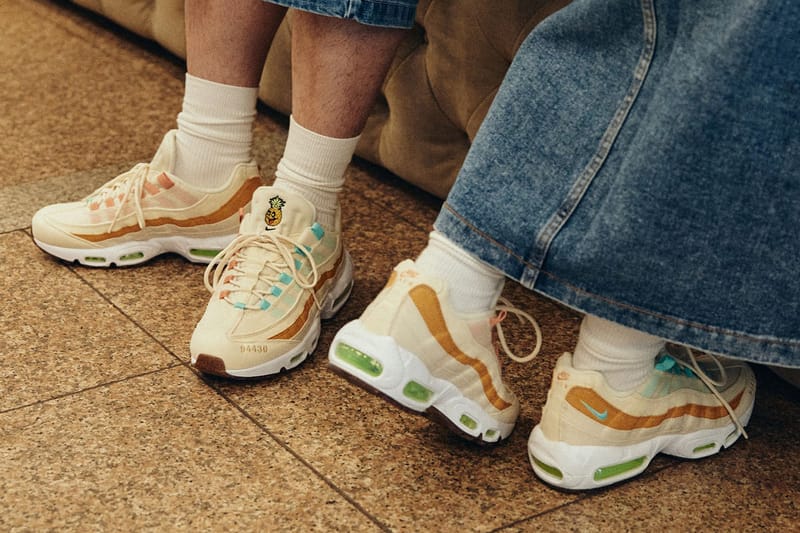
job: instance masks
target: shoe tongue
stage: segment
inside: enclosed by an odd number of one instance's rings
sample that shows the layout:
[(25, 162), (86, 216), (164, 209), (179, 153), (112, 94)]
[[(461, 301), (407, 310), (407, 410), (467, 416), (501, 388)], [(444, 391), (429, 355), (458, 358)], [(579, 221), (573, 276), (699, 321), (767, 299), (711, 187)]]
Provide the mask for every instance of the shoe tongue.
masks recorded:
[(250, 213), (243, 219), (240, 231), (244, 234), (258, 234), (264, 232), (275, 232), (287, 236), (297, 236), (316, 222), (316, 210), (314, 206), (300, 195), (270, 186), (262, 186), (255, 191), (252, 199)]
[(176, 144), (176, 136), (177, 130), (170, 130), (164, 137), (160, 145), (152, 159), (150, 165), (152, 171), (173, 173), (175, 161), (175, 157), (177, 153)]

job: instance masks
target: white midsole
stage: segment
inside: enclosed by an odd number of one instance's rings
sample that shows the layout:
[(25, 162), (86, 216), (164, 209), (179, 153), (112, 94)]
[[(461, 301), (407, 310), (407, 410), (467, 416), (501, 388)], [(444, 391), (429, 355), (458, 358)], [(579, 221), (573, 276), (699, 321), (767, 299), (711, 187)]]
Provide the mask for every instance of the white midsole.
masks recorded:
[[(376, 335), (367, 330), (358, 319), (345, 325), (336, 335), (331, 345), (329, 356), (329, 364), (352, 376), (358, 380), (379, 391), (398, 403), (414, 411), (423, 412), (432, 407), (445, 416), (464, 433), (491, 442), (507, 437), (515, 425), (497, 420), (488, 413), (477, 403), (467, 397), (454, 385), (448, 381), (435, 377), (418, 357), (398, 344), (392, 337)], [(337, 348), (341, 343), (366, 354), (383, 366), (379, 376), (374, 376), (348, 363), (337, 354)], [(404, 389), (411, 381), (434, 393), (425, 401), (419, 401), (404, 394)], [(464, 414), (477, 423), (474, 428), (466, 427), (461, 419)], [(491, 436), (486, 436), (486, 431), (495, 431)]]
[(235, 238), (235, 234), (218, 236), (197, 238), (198, 237), (174, 236), (153, 237), (145, 241), (130, 241), (104, 247), (88, 249), (65, 248), (48, 244), (34, 238), (36, 245), (49, 254), (71, 262), (76, 261), (88, 266), (104, 267), (113, 264), (120, 266), (139, 264), (158, 255), (170, 252), (180, 254), (191, 262), (208, 263), (213, 259), (214, 255), (193, 253), (193, 250), (222, 250)]
[[(640, 474), (657, 454), (662, 452), (674, 456), (693, 459), (700, 458), (715, 454), (733, 444), (739, 437), (736, 425), (732, 422), (720, 427), (696, 431), (685, 435), (677, 434), (662, 435), (637, 443), (627, 445), (613, 446), (573, 445), (564, 442), (551, 440), (544, 435), (539, 424), (534, 428), (528, 440), (529, 459), (536, 475), (549, 484), (567, 489), (578, 490), (592, 489), (612, 484)], [(643, 457), (640, 464), (615, 476), (595, 480), (595, 473), (602, 469), (635, 461)], [(559, 470), (561, 477), (557, 476), (540, 466), (537, 461)], [(747, 424), (752, 412), (752, 405), (740, 420), (743, 426)], [(714, 443), (714, 447), (708, 447), (709, 443)]]

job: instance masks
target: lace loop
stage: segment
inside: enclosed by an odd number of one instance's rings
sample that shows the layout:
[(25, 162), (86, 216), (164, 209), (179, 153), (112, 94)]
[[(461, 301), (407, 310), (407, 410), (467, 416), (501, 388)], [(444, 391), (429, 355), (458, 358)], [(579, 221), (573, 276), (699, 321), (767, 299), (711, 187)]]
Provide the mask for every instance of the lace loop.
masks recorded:
[[(539, 353), (541, 349), (543, 336), (539, 324), (530, 314), (515, 307), (507, 300), (507, 299), (500, 297), (501, 305), (496, 306), (495, 309), (499, 314), (490, 321), (491, 325), (496, 328), (498, 339), (503, 350), (508, 357), (514, 361), (520, 363), (525, 363), (534, 359)], [(534, 330), (536, 337), (536, 343), (534, 349), (528, 354), (522, 357), (518, 356), (509, 348), (501, 323), (506, 317), (508, 313), (515, 314), (522, 325), (527, 320)]]
[[(313, 256), (301, 242), (281, 234), (264, 232), (257, 234), (240, 234), (208, 264), (204, 274), (204, 282), (206, 289), (213, 293), (220, 284), (231, 286), (230, 292), (242, 292), (252, 294), (261, 302), (274, 295), (272, 288), (288, 270), (292, 278), (302, 290), (310, 290), (316, 305), (321, 307), (314, 290), (320, 278), (317, 265)], [(301, 274), (292, 253), (296, 253), (308, 259), (311, 269), (310, 276)], [(223, 292), (223, 298), (229, 303), (238, 307), (257, 310), (263, 307), (245, 302), (236, 302)]]
[(718, 388), (724, 386), (727, 381), (727, 375), (724, 367), (717, 357), (711, 354), (705, 354), (710, 360), (714, 362), (720, 372), (720, 380), (716, 381), (710, 378), (700, 367), (694, 352), (688, 346), (682, 346), (686, 353), (691, 364), (689, 364), (679, 359), (675, 359), (675, 362), (682, 367), (689, 368), (706, 386), (726, 410), (740, 434), (746, 439), (750, 438), (745, 430), (743, 425), (728, 402), (721, 395)]
[(87, 199), (88, 203), (93, 201), (101, 203), (108, 199), (111, 199), (118, 204), (106, 232), (111, 233), (129, 199), (132, 199), (133, 209), (139, 226), (142, 230), (146, 224), (141, 201), (145, 182), (150, 172), (150, 165), (146, 163), (139, 163), (130, 170), (116, 177), (95, 191)]

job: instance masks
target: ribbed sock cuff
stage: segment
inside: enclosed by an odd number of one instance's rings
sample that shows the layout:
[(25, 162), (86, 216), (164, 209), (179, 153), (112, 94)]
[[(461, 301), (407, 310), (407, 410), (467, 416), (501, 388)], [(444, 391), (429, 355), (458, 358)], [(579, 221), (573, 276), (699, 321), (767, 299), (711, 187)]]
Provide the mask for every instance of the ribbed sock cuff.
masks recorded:
[(303, 127), (290, 117), (289, 132), (284, 154), (277, 167), (274, 187), (289, 189), (302, 195), (317, 207), (320, 222), (324, 225), (331, 225), (338, 202), (338, 194), (344, 186), (344, 174), (351, 160), (360, 136), (343, 139), (324, 136)]
[(654, 359), (665, 345), (664, 339), (591, 315), (586, 315), (581, 325), (580, 334), (573, 356), (573, 365), (578, 369), (601, 371), (611, 387), (621, 391), (631, 390), (641, 384), (653, 370)]
[(448, 284), (450, 302), (456, 310), (466, 313), (486, 311), (494, 308), (504, 286), (505, 278), (503, 273), (469, 254), (439, 232), (435, 231), (430, 233), (428, 245), (416, 260), (416, 265), (420, 272), (442, 279)]
[(177, 153), (174, 173), (188, 182), (203, 188), (215, 188), (225, 185), (234, 167), (251, 159), (252, 135), (252, 125), (256, 115), (257, 88), (230, 86), (191, 76), (187, 73), (182, 112), (177, 116), (178, 132), (176, 138)]

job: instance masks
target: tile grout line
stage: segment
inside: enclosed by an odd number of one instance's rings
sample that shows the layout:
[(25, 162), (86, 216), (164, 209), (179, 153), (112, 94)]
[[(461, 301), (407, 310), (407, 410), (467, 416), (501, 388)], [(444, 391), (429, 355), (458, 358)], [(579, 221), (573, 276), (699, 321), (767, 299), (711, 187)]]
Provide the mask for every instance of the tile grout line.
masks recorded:
[(183, 359), (176, 354), (159, 339), (135, 319), (129, 315), (102, 292), (93, 285), (86, 279), (79, 274), (75, 266), (71, 264), (64, 263), (65, 268), (68, 270), (84, 284), (120, 313), (124, 317), (129, 321), (137, 328), (164, 350), (172, 356), (179, 364), (183, 364)]
[[(569, 501), (546, 510), (508, 523), (491, 530), (490, 533), (500, 533), (504, 530), (524, 523), (537, 518), (543, 517), (566, 508), (575, 504), (584, 503), (602, 496), (614, 490), (621, 485), (610, 485), (608, 486), (581, 493), (576, 492), (577, 496), (574, 500)], [(668, 469), (676, 466), (680, 462), (676, 461), (659, 468), (650, 470), (649, 468), (645, 473), (625, 481), (622, 485), (626, 485), (636, 480), (643, 480)], [(563, 494), (568, 494), (572, 491), (553, 489), (556, 492)]]
[[(325, 476), (281, 439), (274, 434), (242, 407), (221, 390), (218, 386), (211, 382), (191, 367), (138, 322), (127, 314), (106, 296), (79, 274), (74, 266), (66, 265), (67, 269), (75, 275), (79, 280), (96, 293), (104, 300), (171, 355), (178, 362), (167, 368), (174, 368), (181, 365), (194, 373), (208, 386), (258, 428), (303, 465), (314, 473), (319, 479), (325, 483), (357, 510), (384, 531), (392, 531), (384, 523), (370, 513), (359, 503)], [(161, 369), (143, 374), (144, 375), (162, 370)], [(127, 378), (118, 381), (123, 381)]]
[(60, 394), (26, 404), (21, 405), (2, 410), (0, 410), (1, 415), (31, 407), (41, 405), (72, 396), (76, 396), (85, 392), (95, 390), (127, 381), (169, 370), (179, 367), (182, 363), (176, 362), (167, 366), (150, 370), (136, 374), (125, 376), (121, 378), (103, 382), (77, 390)]
[(237, 410), (247, 419), (249, 420), (265, 434), (286, 451), (322, 481), (382, 530), (388, 532), (393, 530), (376, 517), (369, 512), (359, 503), (298, 453), (294, 450), (284, 441), (278, 437), (246, 410), (231, 398), (216, 384), (212, 382), (196, 370), (190, 368), (191, 371), (196, 373), (204, 383), (217, 392), (217, 394)]

